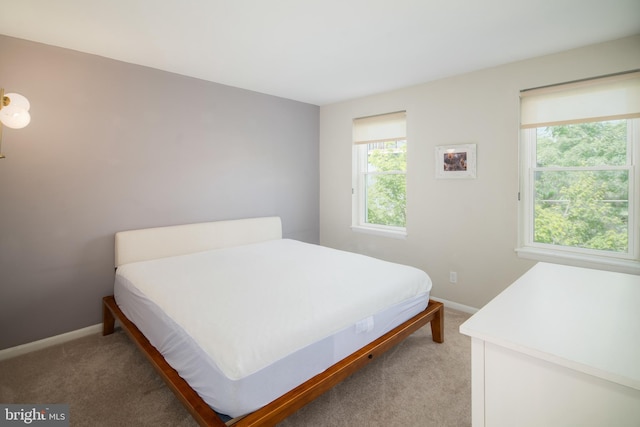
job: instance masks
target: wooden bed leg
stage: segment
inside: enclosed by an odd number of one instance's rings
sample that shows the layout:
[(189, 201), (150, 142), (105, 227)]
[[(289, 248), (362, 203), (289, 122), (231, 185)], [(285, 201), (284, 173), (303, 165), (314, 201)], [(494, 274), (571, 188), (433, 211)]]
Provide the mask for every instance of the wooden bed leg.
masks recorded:
[(111, 334), (114, 332), (115, 322), (115, 318), (113, 314), (107, 304), (107, 299), (113, 299), (113, 296), (103, 297), (103, 336)]
[(444, 305), (441, 304), (438, 310), (435, 314), (435, 316), (430, 322), (432, 334), (433, 341), (440, 343), (444, 343)]

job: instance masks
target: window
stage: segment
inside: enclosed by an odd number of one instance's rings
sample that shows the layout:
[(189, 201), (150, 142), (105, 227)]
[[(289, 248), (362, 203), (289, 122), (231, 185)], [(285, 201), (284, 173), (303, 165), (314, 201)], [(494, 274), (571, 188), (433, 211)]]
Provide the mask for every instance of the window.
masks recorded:
[(354, 144), (352, 192), (353, 196), (353, 216), (352, 223), (354, 229), (393, 236), (404, 236), (406, 231), (406, 158), (407, 152), (406, 129), (406, 116), (405, 112), (387, 114), (355, 119), (353, 125)]
[(640, 272), (640, 238), (639, 234), (640, 192), (638, 157), (640, 150), (640, 72), (635, 72), (537, 89), (521, 91), (521, 218), (519, 254), (530, 258), (554, 261), (561, 259), (582, 263), (608, 265), (621, 271)]

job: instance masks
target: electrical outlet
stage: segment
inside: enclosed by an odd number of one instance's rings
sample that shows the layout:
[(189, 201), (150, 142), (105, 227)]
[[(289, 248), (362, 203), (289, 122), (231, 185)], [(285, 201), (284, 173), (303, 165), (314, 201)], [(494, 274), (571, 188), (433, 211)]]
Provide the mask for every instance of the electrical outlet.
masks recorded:
[(457, 272), (451, 271), (450, 270), (450, 275), (449, 279), (450, 283), (454, 284), (457, 283)]

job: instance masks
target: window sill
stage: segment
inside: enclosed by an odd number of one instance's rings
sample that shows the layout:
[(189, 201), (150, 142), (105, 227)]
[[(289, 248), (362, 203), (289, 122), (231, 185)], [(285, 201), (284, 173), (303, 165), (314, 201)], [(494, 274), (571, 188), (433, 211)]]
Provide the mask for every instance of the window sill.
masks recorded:
[(640, 262), (631, 260), (618, 259), (592, 256), (537, 248), (525, 247), (515, 249), (520, 258), (579, 267), (591, 268), (630, 274), (640, 274)]
[(369, 227), (357, 226), (351, 226), (352, 231), (365, 234), (368, 234), (397, 239), (406, 239), (407, 235), (406, 231), (404, 230), (385, 229)]

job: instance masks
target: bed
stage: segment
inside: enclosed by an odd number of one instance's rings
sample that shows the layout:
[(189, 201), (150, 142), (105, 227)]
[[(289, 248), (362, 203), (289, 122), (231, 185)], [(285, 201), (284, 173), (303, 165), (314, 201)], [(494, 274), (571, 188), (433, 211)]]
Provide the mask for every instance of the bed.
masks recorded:
[(133, 230), (116, 233), (114, 294), (103, 299), (103, 335), (113, 333), (116, 318), (200, 425), (213, 426), (274, 425), (338, 383), (419, 328), (430, 322), (433, 341), (443, 342), (443, 304), (429, 299), (431, 280), (421, 270), (360, 255), (283, 238), (280, 217), (266, 217)]

